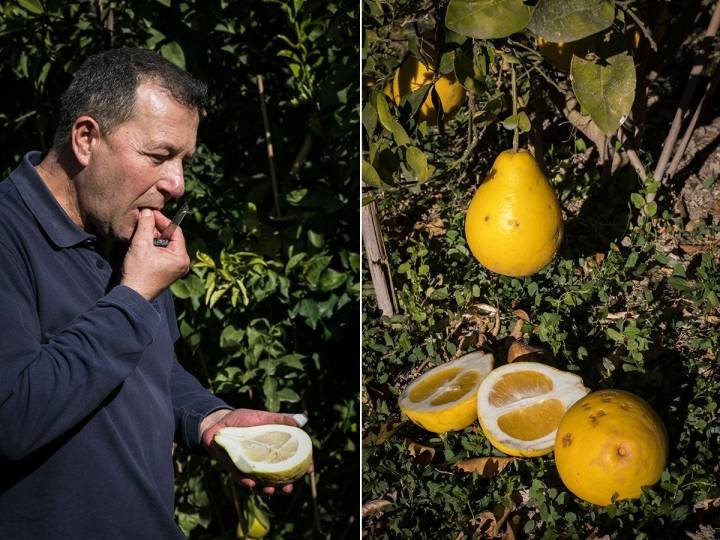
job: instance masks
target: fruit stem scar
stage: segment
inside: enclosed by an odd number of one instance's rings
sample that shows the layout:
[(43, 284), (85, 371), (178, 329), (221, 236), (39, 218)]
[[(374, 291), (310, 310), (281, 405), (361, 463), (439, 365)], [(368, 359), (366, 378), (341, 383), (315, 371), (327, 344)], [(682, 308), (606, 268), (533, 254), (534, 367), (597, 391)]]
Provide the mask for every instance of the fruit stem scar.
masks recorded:
[(617, 452), (618, 455), (622, 457), (624, 457), (627, 453), (627, 451), (622, 447), (618, 447)]

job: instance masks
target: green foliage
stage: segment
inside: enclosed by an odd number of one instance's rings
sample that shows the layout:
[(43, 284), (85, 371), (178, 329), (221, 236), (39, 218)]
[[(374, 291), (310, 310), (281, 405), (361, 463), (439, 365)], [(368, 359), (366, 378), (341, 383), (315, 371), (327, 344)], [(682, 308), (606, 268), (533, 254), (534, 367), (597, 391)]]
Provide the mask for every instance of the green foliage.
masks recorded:
[[(268, 500), (272, 524), (270, 538), (299, 538), (346, 535), (358, 518), (357, 409), (359, 265), (357, 184), (358, 172), (357, 5), (306, 0), (232, 2), (187, 0), (72, 2), (24, 0), (0, 5), (0, 78), (6, 98), (0, 111), (0, 141), (4, 150), (3, 173), (11, 171), (27, 150), (47, 149), (57, 117), (57, 101), (75, 70), (88, 55), (109, 47), (138, 46), (155, 50), (209, 84), (211, 103), (199, 129), (197, 156), (185, 172), (186, 195), (193, 212), (182, 224), (194, 262), (189, 276), (173, 285), (182, 337), (177, 349), (179, 361), (207, 386), (234, 406), (307, 413), (311, 421), (306, 428), (314, 439), (317, 497), (312, 496), (309, 477), (298, 482), (292, 495)], [(177, 519), (190, 538), (234, 538), (240, 508), (247, 508), (246, 494), (203, 456), (189, 455), (179, 448), (175, 450)], [(277, 200), (270, 171), (256, 75), (262, 75), (277, 178)]]

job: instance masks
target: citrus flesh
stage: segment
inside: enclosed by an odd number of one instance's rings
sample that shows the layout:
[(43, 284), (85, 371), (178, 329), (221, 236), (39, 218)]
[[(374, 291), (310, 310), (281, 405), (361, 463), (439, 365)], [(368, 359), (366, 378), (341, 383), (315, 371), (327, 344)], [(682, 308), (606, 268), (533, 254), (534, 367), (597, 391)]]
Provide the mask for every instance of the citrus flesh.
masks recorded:
[(509, 455), (527, 457), (539, 456), (551, 452), (555, 443), (556, 430), (564, 414), (573, 403), (588, 393), (580, 377), (537, 362), (514, 362), (495, 369), (481, 383), (477, 396), (477, 415), (484, 433), (495, 448)]
[(271, 424), (251, 427), (227, 427), (219, 429), (214, 436), (214, 441), (223, 448), (240, 471), (268, 484), (286, 484), (291, 483), (303, 476), (312, 462), (312, 440), (302, 429), (292, 426)]
[[(442, 75), (433, 83), (435, 72), (433, 68), (426, 65), (416, 58), (411, 56), (406, 59), (396, 71), (393, 79), (392, 92), (395, 103), (399, 105), (403, 96), (421, 88), (426, 85), (432, 84), (440, 100), (445, 120), (452, 118), (457, 112), (465, 97), (465, 90), (457, 80), (454, 74)], [(418, 122), (426, 121), (430, 125), (437, 125), (437, 112), (433, 103), (431, 90), (427, 94), (419, 109)]]
[(533, 156), (525, 150), (517, 151), (507, 150), (498, 155), (490, 171), (475, 193), (467, 211), (465, 225), (465, 235), (472, 254), (483, 266), (496, 273), (517, 277), (530, 275), (540, 270), (551, 261), (560, 245), (563, 233), (563, 224), (561, 210), (553, 188), (543, 174)]
[(561, 479), (568, 489), (580, 498), (597, 505), (610, 505), (614, 496), (619, 500), (641, 497), (642, 486), (650, 486), (658, 481), (667, 463), (668, 449), (667, 433), (661, 419), (645, 400), (631, 393), (619, 390), (602, 390), (590, 394), (577, 402), (564, 416), (557, 431), (555, 454), (556, 466)]
[(473, 423), (476, 419), (475, 406), (476, 394), (481, 382), (492, 369), (493, 361), (492, 355), (480, 352), (474, 352), (430, 370), (412, 381), (404, 390), (399, 399), (399, 405), (402, 412), (415, 423), (426, 430), (437, 433), (461, 430)]

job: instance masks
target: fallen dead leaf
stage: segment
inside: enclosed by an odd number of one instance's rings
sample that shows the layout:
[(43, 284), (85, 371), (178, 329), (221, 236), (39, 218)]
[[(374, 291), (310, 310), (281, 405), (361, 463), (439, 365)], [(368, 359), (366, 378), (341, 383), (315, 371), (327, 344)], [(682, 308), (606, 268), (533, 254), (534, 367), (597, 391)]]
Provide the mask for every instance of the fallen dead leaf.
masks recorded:
[(526, 312), (522, 310), (516, 310), (513, 312), (517, 319), (513, 329), (511, 333), (511, 336), (516, 339), (520, 339), (523, 333), (522, 330), (524, 322), (528, 322), (531, 320)]
[[(370, 426), (367, 431), (367, 435), (363, 439), (363, 444), (367, 444), (372, 443), (376, 445), (379, 445), (391, 438), (400, 428), (405, 422), (391, 422), (389, 423), (383, 423)], [(374, 439), (370, 436), (374, 434), (375, 435)]]
[(530, 346), (520, 341), (515, 340), (510, 346), (508, 350), (507, 359), (507, 363), (511, 363), (515, 361), (519, 358), (523, 360), (528, 358), (522, 358), (542, 352), (542, 349)]
[(720, 498), (715, 498), (713, 499), (707, 499), (697, 502), (693, 507), (693, 511), (703, 511), (711, 509), (720, 508)]
[(362, 516), (365, 517), (378, 512), (387, 506), (393, 503), (389, 501), (384, 499), (380, 499), (376, 500), (370, 501), (362, 505)]
[(520, 527), (522, 523), (522, 519), (519, 514), (515, 513), (507, 520), (506, 525), (505, 531), (503, 535), (502, 540), (515, 540), (519, 537)]
[(499, 473), (517, 458), (508, 457), (481, 457), (462, 460), (454, 464), (456, 468), (468, 473), (477, 473), (483, 478), (489, 478)]
[(698, 530), (694, 532), (686, 532), (687, 536), (692, 540), (717, 540), (718, 536), (716, 534), (717, 530), (713, 526), (701, 524)]
[(444, 227), (444, 221), (440, 217), (436, 217), (427, 222), (419, 222), (415, 223), (414, 228), (416, 230), (423, 230), (428, 233), (431, 238), (435, 236), (441, 236), (445, 234), (446, 230)]
[(701, 245), (693, 244), (679, 244), (680, 249), (687, 254), (693, 255), (704, 252), (707, 246), (700, 244)]
[(436, 452), (434, 448), (425, 446), (406, 438), (406, 445), (411, 456), (413, 457), (422, 464), (426, 465), (432, 461), (434, 457)]

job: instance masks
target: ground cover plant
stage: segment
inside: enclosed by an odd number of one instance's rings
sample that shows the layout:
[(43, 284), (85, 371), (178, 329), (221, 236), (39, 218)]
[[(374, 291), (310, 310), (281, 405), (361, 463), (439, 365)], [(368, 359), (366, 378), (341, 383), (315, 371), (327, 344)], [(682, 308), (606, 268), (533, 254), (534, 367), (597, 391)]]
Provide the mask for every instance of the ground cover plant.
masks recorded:
[[(176, 518), (186, 536), (193, 539), (236, 538), (238, 523), (261, 514), (271, 527), (243, 527), (248, 532), (263, 531), (270, 538), (351, 538), (359, 522), (358, 419), (357, 376), (358, 371), (359, 255), (358, 218), (358, 5), (349, 2), (188, 0), (98, 1), (20, 0), (0, 3), (0, 80), (3, 88), (0, 115), (3, 177), (13, 170), (25, 151), (46, 150), (56, 121), (58, 98), (85, 57), (110, 47), (142, 47), (159, 52), (209, 85), (210, 105), (199, 129), (197, 155), (185, 171), (186, 195), (192, 211), (182, 224), (193, 265), (189, 276), (173, 285), (182, 337), (176, 348), (178, 360), (206, 386), (234, 406), (306, 414), (310, 419), (305, 429), (313, 439), (315, 476), (297, 480), (292, 496), (252, 497), (206, 457), (175, 448), (176, 488)], [(266, 131), (270, 133), (274, 158), (269, 161)], [(169, 216), (177, 209), (168, 204)]]
[[(720, 342), (719, 107), (710, 99), (673, 175), (657, 173), (664, 142), (694, 61), (705, 58), (697, 87), (703, 89), (688, 106), (687, 119), (717, 72), (718, 40), (703, 38), (716, 5), (710, 2), (580, 2), (599, 19), (611, 8), (608, 26), (590, 34), (627, 39), (609, 55), (591, 43), (567, 65), (547, 51), (541, 53), (537, 38), (549, 29), (523, 20), (507, 34), (482, 34), (499, 13), (512, 22), (501, 6), (524, 2), (494, 2), (494, 15), (476, 15), (491, 2), (394, 2), (364, 2), (363, 87), (363, 203), (375, 206), (397, 301), (394, 313), (381, 310), (368, 259), (363, 266), (363, 367), (362, 404), (363, 537), (371, 538), (716, 538), (720, 530), (720, 448), (718, 346)], [(627, 390), (649, 402), (667, 428), (669, 457), (658, 483), (644, 488), (641, 497), (600, 507), (577, 498), (560, 480), (553, 453), (530, 458), (508, 456), (491, 445), (477, 421), (465, 429), (439, 434), (424, 430), (402, 414), (397, 401), (405, 387), (423, 373), (475, 350), (493, 353), (496, 367), (515, 358), (520, 342), (522, 356), (579, 375), (588, 388)], [(564, 238), (551, 264), (526, 277), (506, 277), (485, 269), (471, 255), (465, 237), (465, 217), (471, 198), (499, 153), (512, 147), (516, 136), (520, 147), (531, 147), (557, 194), (564, 218)], [(606, 115), (583, 96), (581, 69), (589, 69), (596, 81), (623, 63), (622, 81), (635, 77), (629, 104), (623, 90)], [(440, 50), (435, 75), (398, 98), (393, 91), (394, 73), (408, 55), (423, 57), (426, 33)], [(428, 95), (437, 111), (444, 96), (431, 83), (454, 74), (468, 94), (456, 114), (431, 126), (420, 106)], [(526, 2), (531, 12), (558, 3)], [(476, 16), (458, 16), (461, 6), (473, 6)], [(659, 15), (669, 14), (664, 35)], [(607, 100), (612, 92), (591, 92)]]

